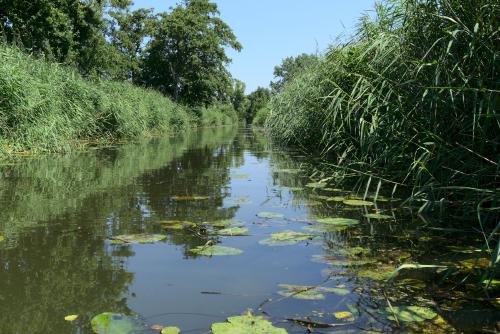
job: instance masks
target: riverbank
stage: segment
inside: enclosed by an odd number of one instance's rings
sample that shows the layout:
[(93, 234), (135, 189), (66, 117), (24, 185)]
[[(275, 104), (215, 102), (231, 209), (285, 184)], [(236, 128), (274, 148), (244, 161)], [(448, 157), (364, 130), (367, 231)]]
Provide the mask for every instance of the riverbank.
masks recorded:
[(417, 1), (393, 2), (377, 5), (375, 19), (367, 16), (360, 20), (355, 36), (349, 43), (332, 45), (318, 61), (294, 77), (273, 99), (267, 126), (272, 136), (281, 143), (301, 148), (308, 152), (314, 151), (333, 165), (351, 173), (356, 170), (366, 176), (365, 185), (375, 191), (379, 182), (399, 184), (412, 189), (412, 197), (421, 201), (422, 209), (436, 208), (435, 203), (466, 199), (469, 207), (488, 210), (497, 207), (500, 152), (498, 137), (499, 129), (497, 107), (499, 88), (498, 59), (500, 55), (498, 40), (498, 21), (500, 10), (495, 0), (483, 0), (480, 4), (468, 4), (461, 1)]
[(114, 140), (141, 137), (161, 133), (170, 133), (192, 127), (230, 124), (237, 121), (237, 117), (233, 109), (222, 106), (192, 110), (173, 101), (156, 91), (135, 86), (131, 84), (100, 79), (92, 80), (84, 78), (70, 67), (37, 59), (18, 50), (0, 43), (0, 156), (23, 152), (51, 152), (66, 151), (89, 142)]

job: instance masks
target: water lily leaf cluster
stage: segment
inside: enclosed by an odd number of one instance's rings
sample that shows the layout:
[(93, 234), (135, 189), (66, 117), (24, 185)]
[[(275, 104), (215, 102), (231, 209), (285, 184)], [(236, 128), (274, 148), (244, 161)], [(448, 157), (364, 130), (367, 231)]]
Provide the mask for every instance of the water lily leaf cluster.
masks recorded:
[(163, 229), (167, 229), (180, 230), (189, 227), (193, 227), (197, 225), (193, 222), (189, 221), (177, 220), (169, 220), (165, 221), (160, 221), (160, 225)]
[(341, 218), (339, 217), (333, 218), (327, 217), (329, 218), (323, 218), (317, 219), (317, 222), (323, 224), (333, 225), (340, 226), (350, 226), (359, 224), (359, 220), (347, 218)]

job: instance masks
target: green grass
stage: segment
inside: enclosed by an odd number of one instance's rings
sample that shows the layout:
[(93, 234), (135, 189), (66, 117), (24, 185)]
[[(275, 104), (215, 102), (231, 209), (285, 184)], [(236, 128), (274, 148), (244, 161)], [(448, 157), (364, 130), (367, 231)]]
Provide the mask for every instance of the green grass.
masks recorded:
[(218, 125), (230, 123), (234, 121), (223, 108), (211, 108), (198, 116), (186, 108), (173, 102), (158, 92), (138, 87), (131, 84), (104, 80), (88, 80), (83, 78), (73, 69), (29, 56), (17, 49), (0, 43), (0, 155), (23, 151), (66, 151), (81, 143), (88, 141), (132, 138), (167, 133), (206, 123)]
[[(475, 205), (497, 208), (500, 157), (499, 142), (500, 119), (496, 109), (500, 91), (499, 72), (500, 45), (499, 36), (500, 5), (495, 0), (482, 0), (471, 2), (456, 0), (408, 0), (404, 1), (384, 1), (376, 6), (376, 19), (365, 17), (360, 20), (355, 37), (349, 43), (332, 45), (318, 64), (297, 76), (272, 101), (271, 112), (266, 122), (272, 136), (283, 144), (317, 151), (332, 165), (358, 171), (378, 180), (389, 180), (408, 186), (413, 192), (412, 198), (419, 198), (431, 204), (445, 197), (449, 199), (469, 195)], [(379, 182), (370, 182), (374, 188)]]

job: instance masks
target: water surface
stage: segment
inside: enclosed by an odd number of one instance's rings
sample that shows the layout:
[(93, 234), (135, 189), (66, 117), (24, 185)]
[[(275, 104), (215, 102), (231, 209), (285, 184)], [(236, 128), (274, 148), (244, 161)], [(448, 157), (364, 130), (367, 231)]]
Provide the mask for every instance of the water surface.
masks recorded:
[[(183, 333), (209, 333), (211, 324), (252, 309), (255, 315), (265, 315), (278, 327), (286, 328), (289, 333), (339, 333), (398, 332), (401, 326), (410, 332), (450, 332), (451, 325), (471, 333), (482, 327), (493, 328), (500, 319), (498, 312), (490, 302), (468, 300), (465, 304), (446, 288), (446, 280), (434, 272), (418, 277), (403, 278), (390, 286), (370, 274), (375, 271), (383, 276), (403, 263), (425, 263), (444, 264), (448, 261), (467, 261), (482, 244), (481, 235), (472, 229), (467, 234), (454, 232), (455, 222), (464, 229), (459, 217), (446, 223), (448, 229), (429, 230), (429, 221), (418, 218), (412, 208), (400, 209), (400, 202), (381, 198), (373, 205), (349, 206), (333, 196), (358, 199), (365, 194), (348, 189), (316, 188), (308, 184), (322, 180), (314, 171), (314, 163), (302, 155), (273, 148), (261, 133), (250, 130), (227, 127), (200, 130), (185, 134), (60, 156), (33, 157), (0, 167), (0, 234), (5, 238), (0, 243), (0, 334), (49, 333), (53, 334), (92, 333), (90, 319), (101, 312), (113, 312), (137, 316), (146, 327), (155, 324), (181, 327)], [(388, 300), (394, 305), (416, 305), (430, 309), (440, 315), (429, 321), (408, 324), (390, 320), (386, 310)], [(340, 289), (335, 292), (326, 289), (321, 299), (299, 299), (286, 295), (286, 289), (281, 284)], [(114, 236), (140, 233), (167, 235), (165, 240), (149, 244), (116, 244), (111, 241)], [(283, 230), (307, 233), (312, 236), (291, 244), (269, 246), (260, 242)], [(237, 248), (244, 252), (235, 256), (201, 256), (190, 251), (196, 247), (213, 244)], [(249, 228), (246, 236), (218, 236), (211, 223), (231, 219), (233, 225)], [(357, 219), (360, 225), (315, 231), (309, 228), (321, 227), (317, 220), (325, 217)], [(196, 224), (177, 230), (162, 228), (162, 222), (171, 220), (188, 221)], [(382, 220), (365, 218), (370, 212), (390, 216)], [(262, 211), (283, 215), (272, 219), (258, 217)], [(349, 319), (337, 319), (336, 312), (351, 312)], [(80, 315), (74, 323), (63, 320), (69, 314)], [(469, 276), (477, 274), (472, 264)], [(471, 324), (470, 314), (476, 314)]]

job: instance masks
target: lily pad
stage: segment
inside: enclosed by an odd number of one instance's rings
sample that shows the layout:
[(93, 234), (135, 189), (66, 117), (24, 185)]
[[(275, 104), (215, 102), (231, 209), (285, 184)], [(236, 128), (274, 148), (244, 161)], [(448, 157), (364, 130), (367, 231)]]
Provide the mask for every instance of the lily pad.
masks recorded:
[(394, 306), (392, 307), (386, 307), (385, 310), (388, 314), (388, 319), (395, 321), (396, 316), (398, 320), (405, 322), (421, 322), (426, 320), (430, 320), (436, 317), (438, 315), (431, 309), (426, 307), (414, 306)]
[(321, 300), (325, 299), (325, 293), (331, 293), (339, 295), (346, 295), (350, 293), (349, 290), (342, 287), (332, 287), (334, 288), (326, 287), (305, 286), (282, 284), (278, 286), (287, 290), (278, 291), (279, 294), (286, 297), (291, 297), (296, 299), (311, 300)]
[(261, 212), (256, 215), (260, 218), (269, 219), (279, 219), (284, 218), (284, 215), (282, 214), (270, 212)]
[(306, 187), (311, 188), (324, 188), (328, 185), (326, 183), (316, 182), (312, 182), (314, 183), (309, 183), (305, 185)]
[(330, 197), (326, 200), (329, 201), (338, 202), (342, 202), (346, 199), (345, 198), (344, 196), (332, 196), (334, 197)]
[(339, 232), (348, 229), (348, 226), (338, 226), (320, 225), (311, 225), (303, 227), (304, 230), (311, 232), (320, 232), (324, 233), (331, 232)]
[(153, 234), (132, 234), (128, 235), (120, 235), (111, 237), (112, 243), (121, 244), (142, 244), (153, 243), (161, 241), (167, 238), (167, 236), (165, 235)]
[(348, 311), (340, 311), (342, 312), (338, 312), (334, 313), (334, 317), (339, 320), (350, 321), (355, 321), (355, 317), (354, 317), (353, 313), (352, 313)]
[(269, 321), (260, 316), (253, 316), (250, 312), (246, 315), (240, 316), (235, 316), (227, 318), (226, 322), (220, 323), (216, 323), (212, 324), (211, 328), (212, 334), (286, 334), (288, 333), (285, 329), (276, 327)]
[(239, 249), (235, 248), (216, 245), (208, 245), (206, 246), (199, 246), (190, 250), (190, 252), (196, 254), (206, 256), (228, 256), (239, 255), (243, 253), (243, 251)]
[(68, 315), (64, 317), (64, 320), (70, 322), (72, 322), (76, 320), (79, 316), (77, 315)]
[(357, 276), (359, 277), (368, 278), (375, 280), (386, 280), (390, 278), (395, 268), (383, 265), (376, 268), (370, 269), (364, 269), (357, 272)]
[(355, 206), (371, 206), (375, 204), (373, 202), (357, 199), (347, 199), (342, 202), (346, 205)]
[(94, 333), (99, 334), (141, 334), (152, 333), (152, 331), (148, 329), (139, 322), (136, 318), (116, 313), (106, 312), (98, 315), (94, 317), (91, 321), (91, 325)]
[(379, 220), (385, 219), (389, 219), (393, 218), (392, 216), (381, 214), (375, 213), (371, 213), (369, 214), (365, 214), (364, 217), (371, 219), (381, 219)]
[(271, 238), (259, 241), (259, 243), (263, 245), (273, 246), (292, 245), (297, 243), (301, 241), (309, 240), (313, 238), (318, 237), (318, 235), (314, 235), (300, 232), (290, 231), (284, 231), (272, 234), (271, 233)]
[(4, 241), (5, 239), (5, 237), (1, 235), (0, 236), (0, 242)]
[(243, 236), (248, 235), (248, 228), (242, 227), (230, 227), (232, 228), (227, 228), (217, 231), (215, 231), (216, 234), (224, 236)]
[(169, 327), (165, 327), (161, 330), (161, 334), (178, 334), (180, 333), (180, 329), (178, 327), (170, 326)]
[(317, 219), (317, 222), (323, 224), (333, 225), (342, 226), (350, 226), (359, 224), (359, 220), (347, 218), (320, 218), (322, 219)]
[(350, 259), (342, 260), (338, 260), (335, 256), (323, 255), (313, 255), (312, 257), (312, 261), (315, 262), (324, 263), (328, 264), (332, 266), (344, 266), (349, 267), (362, 266), (374, 263), (374, 260), (370, 259), (362, 260), (355, 259), (357, 260), (348, 260)]
[(207, 196), (205, 196), (193, 195), (192, 196), (186, 195), (184, 196), (180, 195), (178, 196), (174, 196), (173, 195), (172, 200), (177, 201), (192, 201), (207, 200), (211, 197)]
[(166, 221), (160, 221), (161, 227), (164, 229), (170, 229), (179, 230), (183, 229), (187, 227), (191, 227), (196, 226), (196, 224), (192, 222), (188, 221), (176, 220), (170, 220)]
[(219, 220), (211, 222), (203, 222), (203, 224), (210, 225), (216, 227), (227, 227), (233, 224), (234, 223), (239, 223), (238, 221), (234, 221), (231, 219), (226, 219), (222, 220)]

